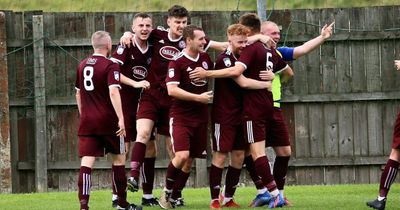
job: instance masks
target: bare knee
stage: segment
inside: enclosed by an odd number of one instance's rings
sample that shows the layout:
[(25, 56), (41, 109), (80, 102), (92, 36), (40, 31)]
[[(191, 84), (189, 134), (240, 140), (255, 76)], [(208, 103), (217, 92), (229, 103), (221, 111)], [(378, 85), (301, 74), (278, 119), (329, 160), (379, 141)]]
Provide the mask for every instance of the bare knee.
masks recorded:
[(227, 157), (227, 153), (219, 152), (214, 152), (213, 155), (212, 164), (217, 167), (219, 168), (223, 168), (224, 166), (225, 161)]

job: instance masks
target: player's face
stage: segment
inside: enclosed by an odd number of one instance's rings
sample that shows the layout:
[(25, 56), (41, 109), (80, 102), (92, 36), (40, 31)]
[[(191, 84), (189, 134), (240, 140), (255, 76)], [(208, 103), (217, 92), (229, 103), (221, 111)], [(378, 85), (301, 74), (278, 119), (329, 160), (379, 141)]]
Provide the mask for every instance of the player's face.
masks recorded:
[(145, 18), (137, 17), (134, 21), (132, 26), (132, 30), (139, 39), (145, 41), (147, 40), (152, 30), (152, 19), (150, 18)]
[(204, 47), (206, 43), (205, 35), (204, 31), (199, 30), (195, 30), (194, 32), (194, 36), (193, 40), (189, 39), (189, 45), (191, 50), (195, 52), (197, 52), (204, 51)]
[(243, 35), (231, 35), (233, 36), (229, 36), (228, 39), (231, 46), (233, 52), (236, 56), (239, 55), (246, 46), (247, 42), (247, 36)]
[(264, 35), (270, 36), (276, 43), (278, 43), (280, 39), (280, 32), (279, 27), (275, 24), (269, 24), (265, 25), (262, 25), (261, 29), (261, 33)]
[(167, 21), (167, 23), (173, 36), (179, 37), (182, 36), (183, 30), (187, 25), (187, 17), (169, 17)]

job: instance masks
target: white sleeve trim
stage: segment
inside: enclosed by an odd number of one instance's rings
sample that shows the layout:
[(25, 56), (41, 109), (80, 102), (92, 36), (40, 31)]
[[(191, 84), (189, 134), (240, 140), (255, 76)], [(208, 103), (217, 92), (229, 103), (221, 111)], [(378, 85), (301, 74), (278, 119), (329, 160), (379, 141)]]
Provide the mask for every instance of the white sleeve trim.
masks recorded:
[(215, 42), (211, 40), (210, 40), (207, 46), (205, 46), (204, 51), (207, 51), (209, 48), (212, 42)]
[(75, 87), (75, 89), (79, 91), (80, 89), (81, 88)]
[(111, 56), (110, 60), (121, 65), (125, 65), (123, 64), (125, 63), (120, 60), (116, 58), (112, 57)]
[(237, 64), (241, 64), (245, 69), (246, 70), (247, 69), (247, 65), (245, 63), (238, 61), (237, 62), (236, 60), (235, 65)]
[(279, 74), (288, 69), (289, 65), (286, 65), (286, 66), (276, 72), (275, 73), (275, 74)]
[(178, 85), (181, 83), (177, 81), (169, 81), (171, 82), (167, 82), (166, 85)]
[(110, 87), (108, 88), (116, 87), (120, 89), (121, 89), (121, 86), (118, 84), (113, 84), (108, 86)]

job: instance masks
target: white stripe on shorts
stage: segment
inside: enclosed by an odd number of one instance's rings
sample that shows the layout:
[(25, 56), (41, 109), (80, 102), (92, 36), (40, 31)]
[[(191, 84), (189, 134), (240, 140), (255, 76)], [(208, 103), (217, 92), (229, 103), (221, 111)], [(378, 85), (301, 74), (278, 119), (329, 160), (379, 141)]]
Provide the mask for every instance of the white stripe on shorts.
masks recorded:
[(125, 152), (125, 143), (124, 138), (125, 137), (121, 136), (119, 138), (119, 144), (120, 154), (124, 154)]
[(216, 150), (219, 151), (220, 151), (220, 125), (219, 123), (215, 123), (214, 126), (215, 129), (214, 134), (216, 142)]
[(246, 121), (247, 133), (248, 143), (254, 143), (254, 139), (253, 130), (252, 121)]
[(173, 154), (174, 153), (175, 153), (174, 145), (173, 132), (173, 125), (172, 127), (173, 122), (173, 118), (170, 118), (169, 123), (169, 127), (170, 139), (172, 147)]

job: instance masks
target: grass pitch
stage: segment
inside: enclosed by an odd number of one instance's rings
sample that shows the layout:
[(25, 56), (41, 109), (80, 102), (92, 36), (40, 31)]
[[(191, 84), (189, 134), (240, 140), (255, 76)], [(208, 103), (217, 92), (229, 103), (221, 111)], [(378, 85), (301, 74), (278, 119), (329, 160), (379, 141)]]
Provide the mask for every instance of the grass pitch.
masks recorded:
[[(376, 198), (379, 184), (369, 185), (347, 185), (305, 186), (289, 186), (285, 188), (285, 194), (289, 200), (294, 204), (289, 208), (285, 207), (285, 209), (296, 210), (348, 210), (369, 209), (364, 202)], [(77, 196), (77, 192), (55, 192), (51, 193), (15, 194), (0, 194), (0, 209), (27, 210), (42, 210), (46, 209), (59, 210), (75, 210), (79, 209)], [(178, 209), (185, 209), (208, 210), (210, 201), (209, 188), (202, 188), (194, 189), (190, 188), (183, 191), (186, 207)], [(107, 190), (92, 191), (90, 199), (90, 208), (93, 210), (112, 210), (111, 203), (111, 192)], [(246, 207), (254, 197), (256, 190), (252, 187), (242, 187), (237, 189), (235, 200), (243, 207), (240, 209), (252, 209)], [(400, 205), (400, 188), (398, 184), (394, 184), (389, 194), (386, 209), (398, 209)], [(137, 204), (140, 202), (141, 192), (133, 194), (128, 191), (128, 200)], [(158, 207), (146, 207), (143, 209), (161, 209)], [(161, 192), (157, 190), (154, 192), (157, 197)], [(266, 207), (256, 208), (257, 209), (266, 209)]]

